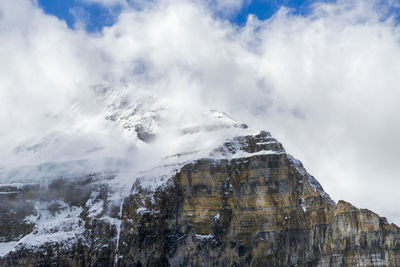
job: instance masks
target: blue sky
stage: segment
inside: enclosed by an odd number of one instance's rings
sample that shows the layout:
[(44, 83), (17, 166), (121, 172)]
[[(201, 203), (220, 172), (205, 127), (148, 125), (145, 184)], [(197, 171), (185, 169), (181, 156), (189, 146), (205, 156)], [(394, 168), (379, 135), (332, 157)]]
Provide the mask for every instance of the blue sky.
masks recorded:
[[(121, 9), (118, 5), (111, 7), (106, 7), (100, 4), (91, 2), (85, 2), (81, 0), (39, 0), (38, 2), (45, 12), (56, 16), (66, 21), (68, 26), (72, 28), (77, 20), (77, 16), (85, 21), (87, 31), (94, 32), (101, 30), (105, 26), (110, 26), (115, 22)], [(267, 19), (273, 15), (280, 7), (284, 6), (292, 9), (293, 14), (307, 15), (310, 10), (310, 6), (318, 0), (285, 0), (281, 1), (277, 0), (254, 0), (246, 2), (240, 10), (229, 17), (230, 21), (241, 26), (245, 22), (249, 14), (254, 14), (260, 19)], [(325, 2), (331, 2), (334, 0), (322, 0)]]
[[(65, 20), (68, 26), (72, 28), (76, 22), (80, 22), (84, 24), (87, 31), (92, 32), (98, 32), (105, 26), (110, 26), (115, 23), (121, 10), (121, 6), (117, 5), (111, 6), (105, 6), (98, 3), (80, 0), (38, 0), (39, 6), (48, 14), (54, 15), (60, 19)], [(292, 14), (305, 16), (308, 15), (313, 4), (317, 2), (335, 2), (335, 0), (251, 0), (245, 2), (241, 9), (231, 15), (228, 19), (233, 23), (240, 25), (244, 24), (249, 14), (255, 15), (260, 19), (264, 20), (269, 18), (283, 6), (291, 9)], [(400, 4), (396, 7), (389, 5), (390, 0), (377, 0), (378, 4), (375, 8), (382, 8), (387, 9), (387, 16), (394, 16), (397, 22), (400, 22)]]
[[(250, 0), (249, 4), (243, 6), (241, 10), (231, 18), (232, 22), (240, 25), (244, 23), (246, 19), (249, 14), (254, 14), (260, 19), (264, 20), (269, 18), (277, 11), (283, 6), (291, 9), (292, 13), (296, 15), (306, 16), (309, 14), (313, 4), (318, 3), (331, 3), (338, 2), (335, 0)], [(400, 23), (400, 0), (375, 0), (376, 5), (371, 8), (380, 9), (384, 15), (381, 19), (385, 19), (392, 15), (395, 19), (396, 23)]]
[(65, 20), (69, 27), (73, 28), (75, 23), (77, 22), (77, 18), (83, 19), (87, 30), (91, 32), (95, 32), (101, 30), (105, 26), (111, 26), (116, 20), (121, 7), (117, 6), (111, 7), (106, 7), (100, 4), (96, 3), (86, 3), (80, 0), (39, 0), (38, 2), (40, 7), (45, 11), (45, 13), (54, 15), (60, 19)]
[[(243, 6), (243, 8), (232, 18), (232, 22), (240, 25), (245, 22), (249, 14), (254, 14), (260, 19), (264, 20), (270, 17), (283, 6), (292, 9), (293, 14), (306, 15), (309, 13), (311, 5), (319, 1), (313, 0), (285, 0), (281, 1), (275, 0), (253, 0), (247, 5)], [(334, 0), (324, 0), (324, 2), (331, 2)]]

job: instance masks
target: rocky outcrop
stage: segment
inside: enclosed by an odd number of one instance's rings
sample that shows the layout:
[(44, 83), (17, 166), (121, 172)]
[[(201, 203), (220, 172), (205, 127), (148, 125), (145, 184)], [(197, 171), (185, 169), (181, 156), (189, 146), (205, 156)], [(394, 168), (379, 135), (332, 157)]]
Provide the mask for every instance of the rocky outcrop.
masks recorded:
[[(106, 186), (105, 180), (89, 178), (72, 182), (63, 181), (63, 188), (69, 188), (69, 192), (80, 189), (79, 200), (72, 201), (52, 184), (45, 188), (46, 194), (42, 194), (38, 188), (15, 188), (14, 198), (21, 202), (25, 197), (28, 208), (14, 216), (7, 215), (23, 206), (10, 204), (6, 213), (4, 206), (1, 210), (1, 236), (3, 241), (17, 240), (36, 227), (37, 234), (46, 229), (48, 234), (59, 231), (70, 233), (69, 229), (42, 228), (38, 222), (23, 223), (25, 218), (39, 213), (33, 207), (39, 196), (52, 195), (52, 199), (42, 199), (41, 204), (46, 203), (46, 210), (50, 209), (49, 203), (55, 203), (55, 198), (63, 201), (53, 213), (58, 214), (66, 210), (71, 214), (78, 212), (74, 222), (77, 230), (73, 239), (53, 240), (28, 246), (22, 241), (16, 245), (15, 249), (0, 259), (0, 265), (11, 266), (40, 266), (53, 265), (88, 266), (394, 266), (400, 266), (400, 229), (371, 211), (357, 208), (344, 201), (334, 202), (315, 179), (307, 173), (300, 162), (287, 154), (281, 144), (264, 131), (257, 135), (240, 137), (233, 139), (211, 153), (210, 158), (196, 160), (187, 164), (155, 191), (147, 189), (138, 179), (129, 195), (120, 202), (114, 202), (112, 189)], [(13, 194), (3, 194), (9, 203), (13, 203)], [(35, 230), (28, 237), (35, 239)]]

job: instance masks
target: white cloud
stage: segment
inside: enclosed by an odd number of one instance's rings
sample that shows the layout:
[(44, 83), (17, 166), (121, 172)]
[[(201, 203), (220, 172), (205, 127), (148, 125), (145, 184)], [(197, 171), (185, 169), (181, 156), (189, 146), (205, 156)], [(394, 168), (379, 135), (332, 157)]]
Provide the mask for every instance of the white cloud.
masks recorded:
[[(399, 28), (389, 20), (381, 21), (382, 13), (372, 8), (373, 1), (341, 1), (337, 4), (320, 4), (308, 18), (293, 16), (282, 10), (268, 21), (259, 21), (251, 17), (244, 28), (238, 28), (226, 21), (215, 18), (210, 10), (210, 2), (182, 1), (162, 1), (139, 10), (125, 7), (115, 25), (105, 28), (102, 34), (88, 34), (80, 30), (69, 30), (65, 23), (43, 13), (28, 1), (19, 0), (0, 2), (0, 102), (3, 111), (0, 115), (2, 157), (14, 163), (11, 156), (5, 153), (25, 140), (36, 140), (47, 133), (75, 131), (79, 132), (69, 146), (59, 148), (64, 159), (77, 157), (82, 149), (94, 143), (115, 149), (104, 150), (103, 155), (112, 156), (125, 153), (123, 147), (131, 143), (124, 137), (116, 137), (121, 129), (114, 128), (102, 120), (101, 104), (95, 101), (89, 89), (90, 85), (103, 82), (119, 87), (125, 83), (159, 97), (162, 104), (176, 108), (167, 117), (169, 124), (181, 123), (188, 115), (211, 109), (224, 111), (256, 128), (270, 130), (306, 167), (322, 184), (335, 200), (346, 199), (361, 207), (368, 207), (400, 223), (400, 215), (395, 204), (400, 201), (397, 193), (400, 149), (398, 120), (400, 92), (400, 43)], [(234, 10), (244, 3), (221, 1), (212, 5)]]
[(349, 200), (361, 207), (367, 207), (392, 216), (396, 211), (396, 188), (398, 184), (397, 172), (399, 143), (396, 136), (400, 134), (400, 128), (396, 126), (398, 118), (400, 80), (397, 74), (400, 68), (399, 29), (390, 22), (380, 22), (380, 14), (375, 13), (366, 2), (351, 3), (343, 1), (342, 5), (321, 5), (312, 18), (293, 17), (282, 14), (271, 21), (260, 24), (257, 36), (260, 40), (255, 47), (260, 56), (259, 74), (265, 76), (271, 87), (272, 104), (265, 113), (266, 123), (284, 142), (289, 150), (302, 160), (309, 169), (335, 198)]

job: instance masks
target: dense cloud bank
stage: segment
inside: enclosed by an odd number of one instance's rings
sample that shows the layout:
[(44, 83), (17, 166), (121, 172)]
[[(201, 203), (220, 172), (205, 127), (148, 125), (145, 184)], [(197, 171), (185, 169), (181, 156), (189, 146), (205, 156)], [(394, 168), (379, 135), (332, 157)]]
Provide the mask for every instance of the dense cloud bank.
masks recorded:
[[(358, 206), (372, 209), (399, 223), (398, 204), (400, 132), (398, 115), (400, 111), (400, 57), (399, 28), (382, 7), (377, 8), (377, 1), (340, 1), (334, 4), (317, 4), (307, 17), (296, 16), (283, 8), (269, 20), (261, 21), (250, 15), (245, 26), (239, 27), (214, 14), (222, 11), (235, 12), (243, 2), (229, 1), (161, 1), (141, 4), (140, 8), (122, 4), (122, 12), (113, 26), (104, 28), (101, 33), (88, 33), (78, 25), (73, 29), (68, 28), (66, 23), (44, 13), (34, 2), (26, 0), (0, 2), (0, 144), (1, 167), (5, 168), (39, 164), (50, 161), (68, 161), (87, 158), (97, 162), (105, 158), (135, 158), (135, 151), (142, 149), (119, 125), (104, 119), (108, 102), (96, 94), (95, 85), (102, 84), (114, 90), (112, 95), (129, 95), (134, 101), (138, 95), (155, 97), (157, 106), (169, 111), (164, 118), (170, 130), (167, 140), (172, 136), (174, 124), (190, 124), (192, 119), (198, 120), (197, 114), (214, 109), (225, 112), (256, 129), (267, 129), (284, 144), (288, 152), (301, 160), (310, 172), (316, 177), (335, 200), (346, 199)], [(51, 141), (38, 153), (33, 153), (36, 144), (40, 144), (47, 138)], [(168, 146), (158, 149), (172, 151), (183, 145), (183, 140), (173, 148)], [(102, 148), (96, 153), (88, 153), (97, 147)], [(99, 1), (106, 5), (111, 1)]]

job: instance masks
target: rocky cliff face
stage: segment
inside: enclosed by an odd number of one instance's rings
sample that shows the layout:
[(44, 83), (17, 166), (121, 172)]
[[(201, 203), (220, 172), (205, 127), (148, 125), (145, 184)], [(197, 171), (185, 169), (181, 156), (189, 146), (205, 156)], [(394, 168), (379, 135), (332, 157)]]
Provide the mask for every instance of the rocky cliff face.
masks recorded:
[(400, 266), (400, 229), (371, 211), (357, 208), (344, 201), (334, 202), (315, 179), (305, 170), (300, 162), (286, 153), (281, 144), (264, 131), (256, 135), (236, 137), (211, 152), (209, 157), (192, 161), (182, 166), (178, 172), (154, 190), (146, 186), (146, 178), (137, 179), (130, 193), (119, 200), (115, 198), (115, 189), (107, 185), (114, 178), (112, 174), (53, 180), (48, 185), (8, 185), (0, 188), (0, 239), (3, 244), (12, 244), (14, 248), (0, 256), (0, 266), (44, 266), (53, 265), (76, 266)]

